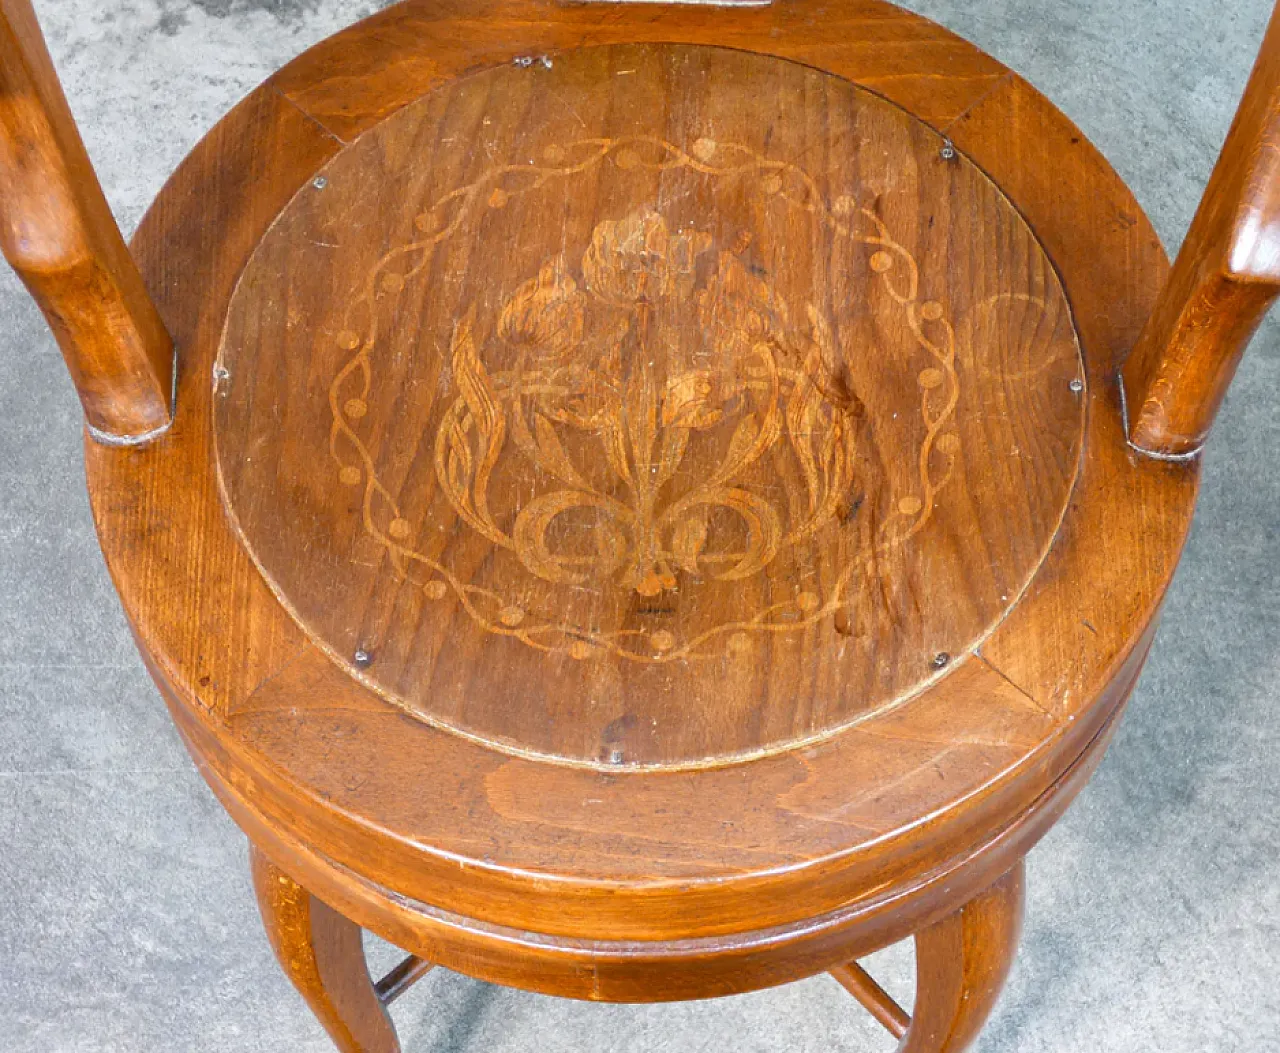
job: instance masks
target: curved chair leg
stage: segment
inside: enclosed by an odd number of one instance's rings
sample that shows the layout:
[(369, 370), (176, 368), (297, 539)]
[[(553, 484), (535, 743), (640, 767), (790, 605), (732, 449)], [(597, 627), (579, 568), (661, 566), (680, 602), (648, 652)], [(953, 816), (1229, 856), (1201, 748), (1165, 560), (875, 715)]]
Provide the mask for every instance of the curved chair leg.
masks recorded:
[(393, 1025), (369, 975), (359, 927), (320, 901), (273, 864), (256, 846), (251, 846), (251, 865), (258, 903), (270, 943), (286, 974), (343, 1053), (400, 1053), (401, 1048)]
[(917, 993), (910, 1026), (898, 1053), (960, 1053), (975, 1039), (994, 1006), (1010, 970), (1019, 943), (1024, 905), (1024, 867), (1021, 861), (990, 888), (963, 906), (960, 910), (916, 935)]
[(913, 1014), (909, 1017), (856, 962), (833, 969), (831, 974), (872, 1013), (885, 1028), (902, 1040), (897, 1053), (962, 1053), (977, 1036), (999, 996), (1015, 955), (1020, 934), (1024, 897), (1024, 868), (1021, 861), (1002, 878), (951, 915), (916, 934), (917, 990)]

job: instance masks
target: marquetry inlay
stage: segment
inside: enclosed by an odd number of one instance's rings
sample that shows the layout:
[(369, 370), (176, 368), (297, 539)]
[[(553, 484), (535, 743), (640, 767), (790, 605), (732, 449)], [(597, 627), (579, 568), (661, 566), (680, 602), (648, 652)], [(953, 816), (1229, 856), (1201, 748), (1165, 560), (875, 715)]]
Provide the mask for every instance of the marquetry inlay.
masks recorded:
[(1016, 599), (1057, 527), (1077, 467), (1082, 411), (1075, 333), (1055, 273), (1024, 222), (983, 175), (916, 119), (848, 83), (781, 60), (711, 48), (634, 46), (590, 49), (481, 72), (421, 98), (348, 147), (285, 209), (245, 272), (228, 320), (215, 410), (226, 503), (263, 573), (316, 642), (414, 715), (508, 747), (586, 763), (690, 763), (767, 750), (811, 739), (888, 706), (962, 659)]

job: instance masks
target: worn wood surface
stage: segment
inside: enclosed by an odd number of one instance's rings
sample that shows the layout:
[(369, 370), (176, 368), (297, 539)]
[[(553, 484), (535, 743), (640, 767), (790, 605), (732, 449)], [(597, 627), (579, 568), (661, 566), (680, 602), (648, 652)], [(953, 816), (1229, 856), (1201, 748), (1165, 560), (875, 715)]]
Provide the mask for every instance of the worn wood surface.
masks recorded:
[(958, 1053), (969, 1048), (992, 1010), (1012, 966), (1022, 926), (1025, 874), (1021, 863), (957, 912), (918, 933), (916, 940), (917, 974), (916, 1008), (899, 1053)]
[(771, 5), (728, 10), (696, 4), (677, 9), (656, 5), (550, 4), (538, 7), (495, 0), (440, 0), (435, 4), (400, 3), (312, 48), (272, 78), (273, 86), (345, 143), (351, 141), (424, 92), (461, 73), (596, 44), (674, 42), (720, 46), (792, 59), (851, 80), (889, 98), (941, 131), (1011, 73), (1006, 67), (939, 25), (880, 3), (834, 3), (817, 13), (807, 3), (782, 0)]
[(396, 1031), (368, 974), (360, 928), (298, 885), (257, 849), (251, 848), (251, 867), (258, 903), (269, 941), (285, 973), (312, 1009), (342, 1053), (401, 1053)]
[[(1022, 600), (980, 647), (980, 654), (1045, 708), (1069, 724), (1088, 712), (1125, 666), (1142, 660), (1166, 585), (1180, 556), (1199, 480), (1198, 465), (1142, 458), (1126, 446), (1117, 371), (1149, 314), (1120, 308), (1121, 303), (1152, 305), (1164, 283), (1168, 265), (1161, 247), (1138, 205), (1107, 163), (1076, 130), (1063, 130), (1061, 115), (1048, 100), (1016, 78), (976, 105), (950, 129), (956, 145), (989, 172), (1027, 215), (1069, 292), (1090, 378), (1090, 396), (1083, 461), (1069, 511), (1049, 553)], [(1042, 165), (1045, 143), (1056, 143), (1051, 156), (1070, 169), (1071, 179), (1048, 180)], [(1046, 221), (1061, 209), (1074, 215), (1073, 222)], [(1102, 184), (1117, 187), (1113, 195), (1090, 194)]]
[[(502, 983), (597, 1000), (660, 1000), (734, 993), (829, 969), (944, 920), (1008, 872), (1061, 813), (1098, 762), (1153, 634), (1195, 500), (1197, 466), (1142, 458), (1125, 444), (1116, 372), (1150, 312), (1168, 267), (1146, 218), (1107, 164), (1043, 97), (981, 53), (931, 24), (873, 1), (734, 10), (413, 2), (383, 13), (307, 53), (233, 111), (175, 173), (134, 240), (134, 251), (184, 354), (172, 431), (146, 450), (87, 449), (90, 492), (107, 560), (145, 657), (209, 785), (264, 853), (347, 917), (424, 958)], [(816, 145), (804, 167), (834, 212), (843, 180), (873, 187), (880, 221), (915, 261), (941, 307), (973, 305), (977, 289), (1025, 293), (1031, 282), (1052, 301), (1056, 271), (1078, 335), (1083, 390), (1049, 348), (1073, 344), (1063, 316), (987, 318), (959, 368), (955, 419), (969, 413), (953, 488), (936, 490), (936, 524), (911, 557), (918, 582), (952, 583), (887, 605), (911, 644), (886, 625), (865, 636), (895, 658), (886, 680), (840, 699), (812, 670), (833, 670), (844, 635), (833, 612), (801, 635), (814, 664), (808, 674), (773, 660), (742, 721), (716, 711), (710, 691), (685, 710), (657, 701), (670, 740), (623, 738), (619, 764), (606, 731), (628, 708), (593, 724), (580, 696), (563, 724), (551, 708), (588, 662), (426, 611), (429, 580), (401, 579), (385, 547), (366, 549), (384, 567), (351, 566), (366, 545), (366, 484), (371, 466), (409, 514), (367, 513), (385, 539), (417, 544), (441, 524), (477, 532), (439, 487), (435, 438), (455, 405), (475, 465), (482, 360), (492, 385), (502, 341), (553, 348), (576, 328), (565, 277), (583, 294), (615, 286), (588, 258), (593, 238), (644, 246), (643, 260), (687, 258), (702, 232), (713, 238), (693, 270), (693, 293), (724, 273), (816, 343), (803, 272), (789, 276), (767, 233), (779, 222), (757, 189), (716, 202), (735, 223), (704, 227), (693, 210), (714, 195), (671, 191), (689, 170), (649, 175), (637, 164), (563, 203), (575, 219), (556, 228), (507, 187), (488, 187), (472, 236), (490, 249), (432, 273), (457, 303), (420, 310), (435, 300), (377, 264), (415, 225), (435, 195), (468, 181), (445, 153), (425, 164), (418, 144), (441, 145), (449, 119), (494, 149), (499, 164), (521, 160), (513, 130), (484, 136), (490, 101), (519, 98), (536, 169), (567, 114), (537, 93), (627, 53), (650, 61), (647, 84), (665, 87), (658, 108), (607, 117), (577, 97), (579, 120), (598, 138), (616, 135), (608, 120), (644, 120), (706, 166), (725, 142), (754, 142), (757, 153)], [(664, 74), (674, 49), (636, 44), (694, 45), (690, 69), (723, 60), (767, 72), (786, 113), (768, 144), (752, 140), (773, 117), (694, 134), (697, 113), (719, 105), (712, 82)], [(867, 421), (876, 422), (858, 478), (890, 480), (910, 462), (891, 436), (905, 406), (920, 414), (922, 368), (858, 378)], [(357, 276), (379, 278), (365, 306), (392, 308), (380, 324), (400, 352), (332, 400)], [(987, 934), (966, 966), (939, 951), (934, 1001), (941, 1022), (956, 983), (985, 1011), (1009, 933), (1009, 910), (973, 924)], [(596, 546), (567, 554), (598, 563), (611, 553), (614, 596), (661, 596), (695, 575), (676, 561), (617, 558), (641, 547), (593, 526)], [(884, 323), (871, 255), (853, 255), (826, 275), (861, 291), (865, 330), (889, 359), (903, 332)], [(751, 531), (671, 534), (660, 546), (710, 578), (704, 553), (748, 551)], [(500, 573), (492, 539), (428, 550), (461, 581)], [(868, 122), (890, 161), (882, 170), (839, 144), (840, 114)], [(790, 479), (802, 514), (808, 493), (790, 440), (760, 461)], [(901, 655), (955, 648), (924, 683), (895, 668)], [(719, 444), (685, 451), (703, 473), (725, 454), (724, 418), (702, 418)], [(493, 517), (509, 538), (519, 514), (508, 482), (493, 488)], [(968, 1034), (982, 1013), (929, 1027), (930, 1052)], [(503, 685), (507, 664), (540, 672), (532, 700)], [(572, 234), (523, 246), (502, 224), (526, 216), (526, 228)], [(414, 695), (428, 662), (432, 676), (449, 667), (466, 682)], [(829, 581), (840, 540), (814, 542), (818, 581)], [(481, 523), (472, 469), (454, 473), (467, 514)], [(559, 437), (578, 475), (613, 469)], [(343, 232), (325, 209), (365, 207), (362, 232)], [(865, 84), (915, 115), (902, 116), (821, 72)], [(441, 327), (424, 348), (406, 336), (420, 316)], [(400, 624), (405, 637), (363, 647), (368, 629)], [(810, 232), (801, 259), (843, 260)], [(450, 323), (474, 308), (473, 356)], [(582, 338), (605, 329), (603, 308), (583, 307)], [(653, 360), (680, 379), (679, 340)], [(669, 217), (632, 219), (648, 178), (651, 207)], [(785, 481), (758, 487), (792, 515)], [(594, 669), (676, 668), (680, 663), (613, 662)], [(526, 413), (535, 451), (555, 448)], [(874, 488), (867, 509), (908, 495)], [(487, 266), (500, 278), (481, 296), (475, 277)], [(367, 461), (337, 426), (345, 420), (371, 455)], [(706, 52), (715, 43), (773, 58)], [(1026, 589), (994, 592), (997, 574)], [(728, 331), (751, 315), (736, 301)], [(360, 468), (359, 483), (342, 482), (343, 468)]]
[(1011, 869), (1060, 816), (1094, 771), (1117, 724), (1117, 713), (1053, 787), (1025, 809), (1021, 817), (992, 838), (912, 886), (886, 884), (879, 895), (791, 926), (776, 926), (745, 934), (651, 941), (564, 938), (477, 921), (395, 893), (326, 858), (282, 825), (267, 825), (236, 791), (208, 767), (204, 771), (219, 798), (251, 838), (308, 888), (365, 927), (423, 957), (489, 981), (580, 999), (623, 1002), (680, 1000), (740, 993), (833, 969), (915, 933), (955, 912)]
[(1080, 458), (1084, 377), (1067, 305), (1052, 267), (1012, 205), (931, 128), (875, 95), (791, 62), (708, 47), (643, 45), (590, 48), (463, 78), (396, 113), (324, 166), (321, 185), (297, 195), (256, 250), (233, 299), (217, 367), (215, 435), (228, 512), (265, 575), (316, 645), (411, 714), (516, 752), (614, 768), (703, 764), (810, 742), (894, 706), (964, 658), (1018, 598), (1057, 529)]
[(1240, 106), (1206, 192), (1154, 312), (1123, 368), (1131, 442), (1138, 448), (1161, 456), (1191, 456), (1202, 447), (1248, 342), (1280, 291), (1280, 8), (1276, 7)]
[[(895, 873), (920, 875), (986, 829), (998, 828), (1053, 781), (1088, 742), (1117, 697), (1096, 690), (1062, 718), (1034, 697), (1074, 672), (1074, 662), (1012, 678), (980, 657), (953, 663), (948, 676), (895, 710), (808, 748), (710, 770), (657, 777), (574, 770), (498, 753), (405, 716), (324, 657), (279, 606), (226, 525), (212, 474), (208, 419), (214, 358), (234, 278), (278, 210), (341, 146), (268, 89), (243, 106), (181, 170), (141, 231), (137, 248), (148, 265), (168, 272), (166, 308), (192, 350), (190, 414), (181, 414), (175, 433), (146, 458), (89, 457), (99, 520), (114, 572), (155, 665), (196, 721), (226, 743), (228, 766), (249, 766), (255, 803), (359, 869), (378, 858), (378, 879), (415, 897), (481, 917), (569, 935), (656, 938), (678, 925), (687, 933), (744, 930), (848, 903), (885, 874), (886, 852), (896, 855)], [(1119, 181), (1053, 110), (1018, 110), (1033, 93), (1009, 79), (982, 101), (982, 110), (1008, 118), (971, 142), (999, 183), (1025, 184), (1012, 197), (1036, 228), (1060, 238), (1039, 159), (1045, 149), (1011, 152), (1010, 125), (1055, 144), (1072, 176), (1066, 186), (1092, 209), (1134, 210), (1128, 227), (1098, 222), (1114, 272), (1088, 268), (1097, 252), (1053, 263), (1077, 279), (1076, 298), (1112, 296), (1107, 314), (1079, 323), (1088, 368), (1139, 327), (1149, 286), (1123, 276), (1129, 260), (1153, 257), (1154, 239)], [(1132, 585), (1138, 623), (1148, 623), (1173, 561), (1159, 551), (1143, 564), (1114, 553), (1113, 563), (1143, 569)], [(1164, 516), (1175, 542), (1190, 505), (1195, 473), (1185, 471), (1167, 484), (1171, 502), (1181, 493), (1183, 513)], [(1089, 388), (1090, 427), (1119, 418), (1104, 379)], [(1143, 635), (1127, 625), (1104, 639), (1104, 665)], [(521, 896), (529, 869), (559, 876), (537, 896)], [(645, 819), (673, 814), (682, 822), (653, 839)], [(1102, 490), (1068, 515), (1068, 523), (1110, 500)], [(475, 860), (474, 880), (458, 883), (454, 858)], [(523, 27), (509, 49), (517, 57), (536, 41)], [(1082, 577), (1064, 607), (1088, 598), (1091, 581)], [(352, 82), (353, 113), (371, 87)], [(185, 597), (181, 603), (146, 604), (149, 594)], [(381, 49), (386, 39), (375, 20), (369, 46)], [(629, 14), (612, 30), (620, 40), (630, 35)], [(1140, 480), (1158, 469), (1143, 463), (1131, 469)], [(680, 804), (691, 798), (704, 802), (694, 815)], [(450, 786), (448, 793), (422, 793), (428, 785)], [(904, 99), (919, 85), (904, 75)], [(939, 817), (921, 829), (920, 813)], [(450, 57), (465, 70), (467, 54)]]
[(145, 442), (170, 424), (174, 349), (114, 221), (63, 94), (29, 0), (0, 0), (0, 247), (39, 304), (60, 345), (91, 428), (102, 441), (120, 443)]

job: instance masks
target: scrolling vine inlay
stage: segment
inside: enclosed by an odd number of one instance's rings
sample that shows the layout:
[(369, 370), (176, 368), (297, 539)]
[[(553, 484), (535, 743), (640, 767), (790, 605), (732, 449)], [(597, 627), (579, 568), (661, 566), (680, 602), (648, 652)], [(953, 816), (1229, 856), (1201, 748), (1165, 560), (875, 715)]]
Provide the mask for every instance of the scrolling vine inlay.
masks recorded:
[[(547, 147), (542, 165), (493, 168), (416, 217), (419, 238), (386, 254), (375, 267), (351, 313), (370, 318), (366, 332), (344, 327), (337, 342), (354, 353), (336, 376), (329, 398), (334, 424), (330, 446), (341, 481), (365, 488), (364, 525), (403, 576), (412, 561), (435, 572), (424, 591), (437, 599), (450, 588), (477, 624), (542, 650), (562, 650), (584, 660), (603, 647), (629, 660), (658, 661), (712, 656), (725, 639), (741, 650), (751, 631), (796, 631), (842, 611), (884, 548), (904, 541), (926, 524), (961, 443), (946, 429), (958, 402), (954, 330), (940, 302), (919, 302), (918, 264), (875, 214), (843, 195), (829, 207), (804, 169), (701, 136), (688, 152), (655, 138), (597, 139)], [(757, 193), (813, 215), (835, 235), (871, 247), (870, 267), (900, 310), (921, 351), (919, 412), (925, 425), (915, 489), (895, 500), (872, 550), (847, 559), (825, 597), (808, 590), (759, 610), (729, 612), (723, 622), (682, 641), (668, 629), (604, 631), (527, 609), (499, 591), (460, 580), (446, 565), (406, 543), (412, 529), (377, 473), (360, 430), (379, 345), (378, 313), (420, 275), (434, 245), (463, 228), (470, 208), (505, 208), (512, 197), (610, 161), (622, 170), (687, 168), (712, 179), (741, 179)], [(754, 238), (744, 229), (731, 249), (715, 252), (712, 234), (695, 228), (673, 232), (661, 214), (646, 206), (622, 218), (598, 222), (580, 259), (548, 258), (483, 327), (472, 304), (453, 330), (448, 353), (458, 394), (441, 419), (434, 443), (438, 483), (462, 521), (487, 539), (514, 552), (528, 572), (552, 584), (616, 586), (651, 598), (711, 579), (730, 582), (760, 572), (782, 548), (807, 542), (851, 506), (863, 406), (844, 381), (830, 321), (817, 303), (789, 304), (765, 275), (751, 273), (740, 257)], [(536, 488), (503, 524), (491, 510), (488, 491), (497, 463), (507, 457), (524, 458)], [(789, 504), (745, 479), (751, 467), (784, 444), (805, 492)], [(567, 429), (593, 438), (586, 450), (604, 474), (573, 460), (560, 436)], [(694, 478), (681, 474), (691, 443), (708, 448), (707, 470)], [(491, 373), (480, 332), (504, 347), (510, 368)], [(587, 551), (567, 549), (566, 532), (587, 535)]]
[(1081, 366), (1070, 315), (1053, 268), (1013, 207), (980, 172), (917, 119), (847, 82), (780, 59), (706, 46), (629, 45), (585, 49), (474, 73), (429, 92), (341, 150), (279, 215), (241, 277), (225, 326), (214, 409), (219, 476), (227, 512), (266, 581), (318, 647), (412, 716), (507, 749), (597, 766), (708, 764), (803, 743), (887, 711), (963, 660), (1020, 595), (1058, 527), (1079, 461), (1083, 398), (1070, 387)]

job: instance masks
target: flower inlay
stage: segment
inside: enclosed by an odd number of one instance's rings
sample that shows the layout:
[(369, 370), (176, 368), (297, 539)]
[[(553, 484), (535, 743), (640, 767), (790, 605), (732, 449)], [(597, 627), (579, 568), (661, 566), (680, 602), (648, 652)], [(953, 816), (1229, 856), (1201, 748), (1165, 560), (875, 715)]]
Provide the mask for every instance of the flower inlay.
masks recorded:
[[(452, 593), (475, 622), (488, 631), (582, 659), (604, 652), (647, 663), (745, 653), (755, 632), (793, 632), (849, 607), (871, 564), (918, 532), (929, 519), (961, 445), (950, 425), (959, 395), (953, 327), (938, 301), (920, 301), (917, 263), (874, 212), (845, 195), (828, 204), (804, 169), (741, 146), (699, 137), (688, 152), (664, 140), (637, 138), (583, 140), (545, 149), (541, 164), (496, 166), (418, 215), (419, 239), (389, 251), (371, 272), (336, 342), (351, 354), (330, 387), (331, 451), (340, 482), (364, 487), (364, 530), (384, 548), (401, 577), (415, 564), (429, 571), (423, 595), (437, 601)], [(882, 283), (920, 352), (916, 376), (923, 435), (914, 486), (890, 501), (873, 543), (846, 559), (833, 585), (821, 592), (798, 588), (790, 598), (684, 637), (675, 627), (647, 630), (575, 624), (549, 602), (544, 610), (461, 575), (413, 542), (417, 529), (379, 479), (361, 428), (376, 370), (383, 316), (425, 268), (435, 247), (454, 235), (478, 210), (507, 208), (514, 198), (607, 163), (625, 171), (686, 169), (709, 180), (733, 180), (867, 249), (867, 281)], [(550, 255), (495, 308), (473, 303), (458, 316), (446, 352), (453, 392), (432, 438), (439, 489), (466, 527), (515, 556), (528, 576), (554, 586), (622, 589), (644, 599), (756, 576), (787, 549), (806, 544), (857, 512), (858, 452), (865, 411), (845, 378), (831, 320), (818, 301), (790, 302), (773, 278), (748, 262), (752, 230), (725, 247), (697, 225), (675, 226), (659, 207), (647, 204), (596, 223), (583, 250)], [(524, 482), (517, 505), (497, 511), (493, 489), (496, 476)], [(801, 482), (786, 494), (762, 476), (777, 470)]]

